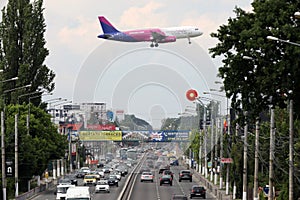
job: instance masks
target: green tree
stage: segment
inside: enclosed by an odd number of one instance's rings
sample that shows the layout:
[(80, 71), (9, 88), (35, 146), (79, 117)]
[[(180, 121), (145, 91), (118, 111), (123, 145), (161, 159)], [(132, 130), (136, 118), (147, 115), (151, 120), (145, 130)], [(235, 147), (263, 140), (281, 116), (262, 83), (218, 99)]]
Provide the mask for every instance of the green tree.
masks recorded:
[[(20, 192), (24, 192), (27, 191), (27, 184), (33, 175), (41, 175), (47, 168), (49, 161), (63, 158), (68, 145), (66, 136), (57, 133), (57, 128), (51, 121), (51, 117), (43, 110), (33, 105), (24, 105), (11, 105), (6, 108), (6, 157), (9, 159), (14, 160), (14, 136), (15, 114), (19, 113), (18, 128), (19, 164), (19, 180)], [(30, 124), (29, 133), (28, 135), (26, 124), (29, 107), (30, 106)], [(14, 192), (14, 188), (9, 188), (8, 191)]]
[[(243, 111), (249, 111), (248, 123), (249, 125), (249, 132), (254, 134), (254, 119), (262, 113), (268, 113), (269, 106), (272, 105), (276, 107), (276, 135), (275, 170), (275, 187), (282, 191), (280, 198), (287, 199), (287, 195), (286, 191), (288, 179), (288, 116), (286, 110), (288, 100), (293, 99), (299, 99), (300, 95), (300, 81), (298, 77), (300, 76), (299, 59), (300, 51), (299, 47), (267, 40), (267, 36), (271, 35), (279, 38), (296, 42), (300, 42), (300, 21), (293, 18), (294, 13), (300, 9), (300, 2), (296, 0), (289, 0), (285, 1), (275, 0), (254, 0), (252, 4), (253, 11), (247, 12), (239, 8), (235, 8), (236, 18), (228, 18), (228, 24), (220, 26), (217, 33), (212, 33), (211, 36), (218, 39), (219, 43), (214, 47), (210, 49), (212, 57), (223, 56), (223, 66), (219, 68), (219, 76), (224, 79), (224, 87), (227, 97), (232, 99), (232, 106), (237, 112), (240, 125), (244, 123)], [(259, 183), (262, 186), (268, 182), (269, 138), (270, 130), (270, 125), (268, 121), (261, 123), (260, 148), (260, 168)], [(230, 148), (234, 163), (231, 167), (236, 174), (230, 174), (235, 181), (238, 188), (238, 196), (241, 197), (241, 192), (242, 168), (241, 164), (242, 156), (241, 151), (243, 143), (241, 139), (238, 135), (232, 137), (232, 144), (230, 145), (225, 143), (225, 148)], [(248, 143), (249, 144), (248, 161), (248, 166), (249, 182), (253, 182), (253, 171), (254, 139), (250, 133)], [(298, 119), (300, 111), (300, 104), (295, 103), (295, 138), (299, 138), (299, 132)], [(299, 166), (299, 156), (296, 155), (295, 162), (295, 167)], [(295, 184), (299, 182), (299, 176), (295, 176)], [(298, 139), (296, 139), (295, 149), (299, 145)], [(299, 193), (299, 189), (295, 188), (295, 194)]]
[[(227, 25), (223, 25), (218, 29), (218, 33), (212, 33), (211, 36), (217, 38), (220, 42), (215, 47), (210, 49), (213, 57), (224, 55), (222, 62), (225, 64), (219, 68), (219, 76), (224, 79), (224, 84), (227, 96), (232, 98), (232, 107), (240, 111), (241, 107), (245, 110), (251, 111), (250, 115), (255, 117), (270, 104), (277, 105), (281, 107), (285, 107), (285, 102), (288, 98), (297, 99), (299, 98), (300, 83), (298, 78), (300, 74), (299, 65), (299, 59), (294, 59), (299, 57), (300, 49), (294, 46), (272, 42), (267, 40), (267, 35), (272, 35), (277, 37), (295, 41), (300, 41), (299, 26), (298, 22), (290, 18), (300, 7), (299, 1), (283, 1), (277, 0), (259, 1), (255, 0), (252, 4), (254, 12), (248, 13), (239, 8), (235, 8), (236, 18), (230, 18)], [(295, 105), (297, 111), (299, 111), (299, 105)], [(245, 56), (250, 57), (254, 59), (245, 59)]]
[[(0, 69), (4, 70), (2, 78), (4, 80), (14, 77), (18, 77), (18, 80), (9, 82), (3, 84), (3, 90), (7, 90), (26, 85), (31, 84), (31, 87), (21, 90), (17, 90), (6, 95), (6, 104), (17, 103), (18, 98), (21, 94), (34, 92), (38, 89), (44, 89), (50, 92), (54, 89), (54, 85), (53, 80), (55, 76), (54, 72), (47, 67), (44, 63), (46, 57), (49, 53), (45, 46), (46, 41), (45, 40), (44, 35), (46, 28), (45, 21), (43, 15), (44, 10), (42, 6), (43, 2), (42, 0), (38, 0), (31, 2), (28, 0), (9, 0), (7, 6), (2, 9), (2, 21), (0, 24)], [(42, 98), (35, 98), (34, 101), (35, 105), (39, 104)], [(25, 98), (20, 98), (21, 103), (25, 101)]]

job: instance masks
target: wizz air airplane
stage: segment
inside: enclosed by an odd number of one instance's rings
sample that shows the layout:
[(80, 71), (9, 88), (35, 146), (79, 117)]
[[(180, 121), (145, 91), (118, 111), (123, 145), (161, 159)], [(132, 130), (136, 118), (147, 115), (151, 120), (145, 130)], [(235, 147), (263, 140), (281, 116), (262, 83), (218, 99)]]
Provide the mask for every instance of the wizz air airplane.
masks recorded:
[(104, 34), (98, 35), (98, 39), (99, 38), (124, 42), (151, 42), (150, 47), (158, 47), (158, 43), (165, 43), (174, 42), (178, 39), (187, 38), (190, 45), (191, 43), (190, 38), (199, 36), (203, 34), (197, 27), (189, 26), (176, 27), (166, 28), (154, 28), (135, 30), (131, 30), (122, 32), (118, 30), (103, 16), (98, 16)]

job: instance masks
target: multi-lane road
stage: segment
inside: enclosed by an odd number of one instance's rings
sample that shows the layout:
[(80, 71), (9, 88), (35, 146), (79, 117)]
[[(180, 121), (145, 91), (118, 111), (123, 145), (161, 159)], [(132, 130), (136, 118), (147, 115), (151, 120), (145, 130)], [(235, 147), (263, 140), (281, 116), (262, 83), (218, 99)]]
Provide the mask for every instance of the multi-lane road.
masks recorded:
[[(127, 200), (167, 200), (171, 199), (173, 194), (184, 194), (189, 198), (190, 191), (193, 185), (203, 185), (200, 181), (198, 174), (193, 174), (193, 181), (191, 182), (188, 180), (183, 180), (179, 183), (178, 177), (179, 171), (186, 168), (182, 166), (171, 166), (171, 170), (174, 174), (174, 177), (172, 186), (168, 185), (164, 185), (160, 186), (159, 181), (161, 174), (158, 174), (158, 169), (151, 169), (155, 177), (154, 182), (141, 182), (140, 179), (139, 169), (142, 164), (128, 172), (137, 174), (137, 176), (133, 176), (133, 186), (129, 193), (130, 193), (130, 198), (127, 198)], [(90, 189), (92, 200), (104, 199), (107, 200), (117, 200), (119, 196), (122, 192), (125, 185), (130, 174), (125, 177), (123, 177), (119, 183), (119, 187), (113, 186), (110, 187), (110, 193), (95, 193), (95, 187), (90, 185)], [(54, 186), (52, 189), (48, 190), (33, 198), (33, 200), (53, 200), (57, 197), (54, 193), (56, 188)], [(206, 199), (216, 199), (208, 190), (206, 193)], [(78, 179), (78, 185), (83, 185), (82, 179)], [(141, 159), (142, 163), (145, 159)]]
[[(193, 185), (198, 184), (202, 185), (196, 174), (193, 175), (193, 181), (191, 182), (187, 180), (178, 181), (178, 175), (179, 171), (184, 168), (181, 166), (177, 166), (175, 167), (171, 167), (171, 169), (174, 174), (173, 186), (165, 185), (159, 186), (159, 177), (162, 176), (158, 174), (158, 170), (154, 170), (155, 178), (154, 182), (140, 182), (140, 173), (136, 177), (133, 189), (131, 192), (130, 200), (170, 200), (173, 194), (184, 194), (189, 197), (190, 191)], [(118, 188), (114, 186), (110, 187), (111, 193), (94, 193), (94, 186), (90, 186), (90, 190), (92, 195), (92, 199), (95, 200), (105, 199), (106, 200), (117, 200), (119, 195), (121, 191), (124, 186), (126, 177), (123, 177), (120, 183)], [(42, 193), (38, 196), (32, 199), (37, 200), (54, 200), (57, 195), (54, 195), (55, 187), (50, 190), (46, 191)], [(209, 199), (216, 199), (212, 194), (207, 191), (206, 198)], [(78, 179), (79, 186), (82, 184), (82, 179)]]

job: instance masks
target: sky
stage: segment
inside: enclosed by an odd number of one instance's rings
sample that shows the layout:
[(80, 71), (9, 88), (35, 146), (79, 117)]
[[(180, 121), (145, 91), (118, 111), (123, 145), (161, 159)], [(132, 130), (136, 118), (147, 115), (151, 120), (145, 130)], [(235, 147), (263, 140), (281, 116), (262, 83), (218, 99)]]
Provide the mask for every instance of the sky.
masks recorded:
[[(221, 64), (220, 58), (212, 59), (207, 49), (215, 46), (218, 41), (210, 37), (210, 33), (216, 32), (219, 26), (227, 23), (228, 17), (236, 17), (233, 11), (236, 5), (247, 11), (251, 11), (251, 0), (199, 0), (175, 1), (167, 0), (163, 1), (157, 0), (148, 1), (142, 0), (109, 1), (97, 0), (84, 1), (80, 0), (49, 0), (44, 2), (44, 14), (46, 25), (46, 46), (51, 54), (46, 59), (45, 64), (56, 73), (55, 82), (56, 86), (52, 96), (44, 96), (44, 100), (58, 97), (67, 98), (75, 103), (90, 102), (106, 102), (108, 109), (119, 109), (142, 118), (158, 128), (163, 118), (174, 117), (185, 113), (187, 105), (193, 108), (194, 104), (186, 99), (185, 92), (192, 88), (197, 90), (200, 96), (204, 91), (221, 87), (213, 83), (218, 80), (216, 71)], [(100, 15), (105, 16), (114, 26), (120, 30), (138, 29), (152, 27), (197, 26), (204, 34), (198, 38), (193, 38), (190, 46), (185, 38), (175, 43), (162, 44), (157, 48), (150, 48), (148, 43), (121, 43), (113, 41), (106, 41), (96, 38), (102, 32), (98, 19)], [(226, 99), (216, 95), (210, 95), (206, 97), (222, 102), (221, 111), (225, 111)], [(7, 0), (0, 0), (0, 8), (7, 4)]]

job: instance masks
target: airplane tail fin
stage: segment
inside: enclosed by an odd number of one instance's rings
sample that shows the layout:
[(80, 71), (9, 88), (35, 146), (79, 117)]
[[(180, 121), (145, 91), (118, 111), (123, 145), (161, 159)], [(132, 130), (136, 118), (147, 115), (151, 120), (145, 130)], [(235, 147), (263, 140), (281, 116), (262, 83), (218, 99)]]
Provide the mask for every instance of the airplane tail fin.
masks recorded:
[(121, 32), (117, 30), (104, 16), (99, 16), (98, 18), (99, 20), (104, 33), (105, 34), (110, 33)]

